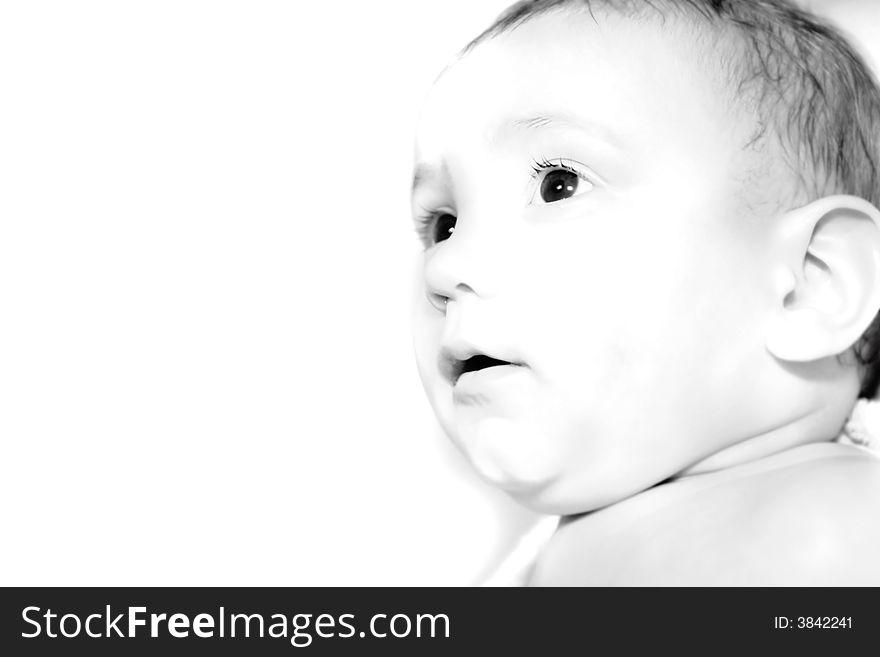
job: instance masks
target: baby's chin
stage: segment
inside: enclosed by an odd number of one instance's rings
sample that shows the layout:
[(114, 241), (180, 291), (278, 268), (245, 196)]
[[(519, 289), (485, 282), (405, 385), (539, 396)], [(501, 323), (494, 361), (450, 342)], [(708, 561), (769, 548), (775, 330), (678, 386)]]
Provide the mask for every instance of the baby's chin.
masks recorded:
[(503, 417), (488, 417), (475, 422), (459, 423), (455, 430), (455, 440), (479, 475), (490, 484), (508, 492), (528, 505), (526, 500), (540, 496), (540, 492), (550, 486), (560, 473), (560, 458), (545, 436), (539, 435), (521, 422)]
[(596, 510), (621, 499), (634, 491), (617, 489), (627, 483), (625, 477), (614, 477), (612, 482), (602, 475), (602, 469), (600, 462), (581, 463), (579, 468), (572, 460), (572, 450), (566, 448), (570, 438), (522, 420), (493, 416), (470, 422), (458, 422), (450, 436), (462, 451), (480, 477), (491, 485), (504, 491), (519, 503), (535, 512), (558, 515), (578, 514)]

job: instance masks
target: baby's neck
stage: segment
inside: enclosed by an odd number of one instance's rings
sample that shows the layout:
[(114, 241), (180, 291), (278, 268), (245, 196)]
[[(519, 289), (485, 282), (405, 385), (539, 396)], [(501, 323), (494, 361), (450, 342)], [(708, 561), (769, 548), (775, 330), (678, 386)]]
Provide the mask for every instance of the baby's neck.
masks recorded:
[(800, 415), (766, 431), (749, 437), (699, 460), (674, 475), (671, 479), (681, 479), (696, 475), (725, 470), (752, 463), (756, 464), (767, 459), (778, 460), (772, 457), (783, 454), (803, 445), (835, 441), (842, 427), (842, 420), (826, 413), (826, 409), (821, 408)]
[(708, 490), (739, 481), (745, 481), (775, 471), (779, 471), (814, 461), (852, 456), (855, 450), (864, 454), (865, 450), (832, 440), (823, 440), (801, 444), (766, 455), (725, 467), (674, 477), (614, 504), (589, 512), (564, 516), (560, 518), (559, 526), (562, 527), (576, 520), (583, 520), (589, 517), (591, 523), (609, 523), (613, 526), (620, 522), (629, 523), (636, 519), (654, 516), (661, 510), (685, 498), (691, 498)]

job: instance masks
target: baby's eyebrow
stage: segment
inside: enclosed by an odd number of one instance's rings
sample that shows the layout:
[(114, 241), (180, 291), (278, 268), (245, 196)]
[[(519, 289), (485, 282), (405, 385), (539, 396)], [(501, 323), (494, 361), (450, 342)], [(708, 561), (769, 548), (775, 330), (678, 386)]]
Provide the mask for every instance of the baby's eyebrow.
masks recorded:
[(419, 163), (415, 165), (414, 169), (412, 185), (412, 191), (414, 191), (421, 185), (435, 179), (443, 177), (447, 175), (447, 166), (444, 159), (440, 169), (429, 164), (425, 163)]
[[(495, 124), (494, 130), (490, 130), (487, 134), (489, 140), (493, 142), (503, 139), (512, 129), (514, 133), (521, 132), (537, 132), (545, 130), (576, 130), (605, 143), (614, 148), (621, 149), (624, 144), (620, 136), (610, 129), (593, 122), (586, 121), (579, 117), (571, 114), (555, 112), (557, 113), (543, 113), (521, 117), (507, 118)], [(441, 169), (423, 162), (415, 164), (412, 185), (412, 192), (420, 186), (432, 180), (448, 177), (448, 169), (444, 159)]]
[(623, 144), (621, 137), (613, 130), (607, 127), (572, 114), (555, 112), (553, 113), (543, 113), (522, 117), (516, 117), (501, 121), (491, 135), (492, 140), (502, 137), (509, 130), (530, 132), (553, 129), (568, 129), (583, 132), (616, 148), (621, 148)]
[(554, 123), (554, 119), (547, 116), (534, 116), (536, 117), (531, 117), (519, 119), (515, 119), (510, 122), (513, 127), (530, 129), (539, 128)]

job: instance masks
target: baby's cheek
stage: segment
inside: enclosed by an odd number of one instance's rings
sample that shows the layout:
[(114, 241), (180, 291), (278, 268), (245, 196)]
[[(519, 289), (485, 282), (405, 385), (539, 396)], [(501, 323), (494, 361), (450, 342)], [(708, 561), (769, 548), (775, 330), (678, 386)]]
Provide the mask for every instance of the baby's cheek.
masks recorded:
[(443, 326), (443, 317), (423, 299), (416, 300), (413, 321), (413, 344), (418, 372), (423, 387), (434, 412), (447, 434), (452, 431), (452, 403), (450, 386), (442, 376), (438, 367), (439, 349)]

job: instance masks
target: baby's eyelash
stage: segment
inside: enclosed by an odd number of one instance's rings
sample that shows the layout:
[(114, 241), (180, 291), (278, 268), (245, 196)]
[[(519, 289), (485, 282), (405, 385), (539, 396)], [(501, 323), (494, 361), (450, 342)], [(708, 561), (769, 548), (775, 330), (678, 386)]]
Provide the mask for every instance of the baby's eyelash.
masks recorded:
[(531, 174), (532, 180), (537, 179), (538, 175), (544, 171), (552, 169), (561, 169), (569, 171), (577, 175), (582, 179), (590, 183), (594, 183), (594, 179), (572, 164), (568, 164), (572, 161), (561, 158), (549, 162), (545, 157), (540, 160), (532, 158), (532, 167), (533, 173)]
[(433, 223), (440, 213), (436, 211), (431, 211), (418, 204), (419, 211), (414, 214), (413, 219), (415, 223), (416, 234), (421, 242), (426, 248), (431, 245), (431, 239), (430, 234)]

